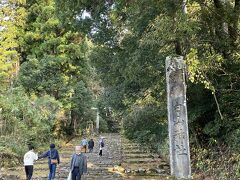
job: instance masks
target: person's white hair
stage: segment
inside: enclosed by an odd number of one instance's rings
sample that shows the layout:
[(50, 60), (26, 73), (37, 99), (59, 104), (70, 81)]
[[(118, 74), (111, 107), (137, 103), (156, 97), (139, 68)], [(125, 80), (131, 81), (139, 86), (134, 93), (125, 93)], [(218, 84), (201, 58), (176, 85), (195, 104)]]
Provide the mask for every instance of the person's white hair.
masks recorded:
[(81, 150), (82, 148), (82, 146), (78, 146), (80, 145), (76, 146), (75, 147), (76, 150)]

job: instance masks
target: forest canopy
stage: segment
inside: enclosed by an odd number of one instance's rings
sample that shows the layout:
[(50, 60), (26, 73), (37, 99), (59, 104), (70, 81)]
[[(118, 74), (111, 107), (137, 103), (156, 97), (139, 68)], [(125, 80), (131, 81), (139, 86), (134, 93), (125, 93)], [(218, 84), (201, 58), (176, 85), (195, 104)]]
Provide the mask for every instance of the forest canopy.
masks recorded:
[[(240, 0), (191, 0), (187, 1), (165, 0), (101, 0), (97, 1), (91, 0), (12, 0), (0, 2), (0, 102), (1, 114), (0, 119), (1, 137), (14, 137), (14, 143), (18, 141), (17, 137), (26, 144), (30, 142), (36, 143), (36, 134), (45, 134), (40, 141), (43, 143), (53, 138), (63, 139), (83, 131), (88, 121), (93, 121), (96, 113), (90, 108), (95, 106), (99, 109), (103, 126), (102, 131), (115, 131), (120, 128), (115, 126), (120, 124), (124, 133), (128, 138), (146, 143), (155, 150), (167, 154), (160, 148), (167, 146), (167, 118), (165, 64), (166, 56), (182, 56), (187, 66), (187, 100), (190, 135), (190, 142), (193, 154), (199, 154), (199, 161), (204, 160), (204, 156), (224, 147), (229, 147), (231, 152), (239, 152), (240, 126), (240, 47), (239, 30)], [(9, 144), (7, 139), (1, 138), (0, 143), (4, 145), (4, 150), (11, 149), (11, 153), (17, 153), (13, 143)], [(227, 177), (236, 177), (238, 167), (234, 166), (235, 171)], [(196, 170), (205, 167), (198, 164)], [(19, 132), (13, 129), (19, 126)], [(31, 131), (35, 128), (40, 131)]]

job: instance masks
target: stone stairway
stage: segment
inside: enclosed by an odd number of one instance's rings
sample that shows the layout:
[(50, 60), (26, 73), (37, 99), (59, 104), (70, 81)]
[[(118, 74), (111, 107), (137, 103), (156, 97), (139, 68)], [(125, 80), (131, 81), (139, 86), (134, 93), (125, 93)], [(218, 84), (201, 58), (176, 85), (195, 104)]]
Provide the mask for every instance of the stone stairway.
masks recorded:
[[(101, 136), (105, 137), (105, 146), (103, 150), (103, 156), (99, 158), (98, 151), (98, 137), (93, 138), (95, 142), (93, 153), (86, 153), (88, 160), (88, 173), (82, 177), (82, 180), (114, 180), (133, 179), (137, 180), (146, 179), (150, 180), (159, 179), (165, 179), (169, 173), (169, 168), (167, 163), (158, 157), (158, 155), (149, 152), (149, 150), (145, 147), (140, 147), (139, 144), (130, 141), (126, 139), (121, 137), (118, 133), (109, 133), (107, 134), (102, 134)], [(74, 152), (74, 147), (79, 144), (80, 140), (79, 138), (75, 138), (68, 144), (64, 147), (59, 150), (61, 161), (60, 165), (58, 165), (56, 175), (56, 180), (66, 180), (69, 172), (70, 164), (71, 157)], [(34, 171), (33, 180), (47, 180), (48, 172), (49, 172), (47, 163), (47, 159), (43, 159), (37, 161), (34, 166)], [(20, 180), (18, 179), (25, 180), (25, 175), (23, 167), (16, 167), (18, 168), (11, 169), (1, 174), (5, 174), (2, 179), (0, 174), (0, 180)]]
[[(116, 133), (112, 133), (110, 134), (101, 134), (104, 138), (105, 146), (103, 149), (103, 156), (99, 158), (98, 152), (99, 152), (97, 147), (95, 148), (94, 149), (93, 153), (87, 153), (88, 159), (88, 175), (86, 175), (83, 179), (95, 180), (100, 179), (105, 180), (103, 179), (112, 180), (114, 179), (119, 180), (123, 179), (123, 175), (120, 172), (116, 171), (115, 167), (119, 166), (121, 162), (121, 145), (119, 139), (120, 141), (120, 135)], [(95, 140), (95, 146), (97, 146), (97, 140)]]
[(121, 141), (122, 147), (122, 166), (125, 170), (126, 175), (129, 177), (136, 179), (153, 179), (151, 180), (158, 179), (164, 179), (169, 177), (170, 171), (168, 163), (166, 163), (163, 159), (159, 158), (159, 155), (155, 153), (151, 153), (149, 149), (145, 146), (143, 146), (137, 143), (132, 142), (122, 137)]
[[(84, 180), (113, 180), (111, 179), (119, 180), (123, 179), (123, 174), (115, 169), (120, 165), (121, 157), (121, 147), (119, 139), (121, 135), (112, 133), (113, 134), (102, 134), (103, 137), (105, 137), (105, 146), (103, 150), (103, 156), (99, 158), (98, 151), (98, 137), (93, 138), (95, 142), (95, 146), (93, 152), (94, 153), (86, 153), (88, 161), (88, 173), (81, 178)], [(58, 165), (55, 180), (65, 180), (67, 179), (70, 167), (70, 163), (71, 157), (74, 152), (75, 145), (79, 144), (81, 139), (74, 139), (71, 143), (59, 150), (60, 158), (61, 163)], [(37, 161), (34, 165), (34, 171), (32, 179), (35, 180), (47, 180), (49, 170), (48, 169), (47, 159), (42, 159)], [(9, 180), (20, 180), (18, 179), (25, 180), (25, 173), (23, 167), (16, 167), (8, 170), (7, 172), (0, 172), (5, 175), (0, 179)]]

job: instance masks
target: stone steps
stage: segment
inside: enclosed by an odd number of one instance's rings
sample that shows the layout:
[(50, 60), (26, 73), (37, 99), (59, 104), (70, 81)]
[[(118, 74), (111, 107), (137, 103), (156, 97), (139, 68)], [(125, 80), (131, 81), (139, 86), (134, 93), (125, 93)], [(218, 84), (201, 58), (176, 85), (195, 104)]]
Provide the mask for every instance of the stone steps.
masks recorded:
[(138, 180), (139, 179), (163, 179), (168, 176), (169, 172), (169, 168), (165, 162), (160, 158), (158, 154), (155, 154), (151, 152), (151, 150), (146, 147), (136, 143), (132, 143), (131, 141), (127, 140), (123, 137), (121, 141), (122, 143), (122, 166), (125, 170), (125, 172), (128, 176)]
[[(149, 180), (166, 179), (169, 169), (168, 164), (164, 162), (159, 158), (157, 154), (151, 153), (146, 147), (142, 147), (138, 144), (134, 142), (134, 143), (123, 138), (121, 139), (120, 134), (102, 134), (102, 136), (105, 136), (105, 146), (103, 150), (103, 156), (101, 157), (98, 156), (98, 147), (97, 143), (98, 141), (96, 137), (94, 139), (95, 145), (93, 153), (86, 153), (88, 164), (88, 174), (83, 176), (82, 180), (122, 180), (126, 179), (141, 180)], [(76, 138), (71, 141), (66, 147), (62, 147), (59, 151), (61, 164), (57, 166), (56, 180), (66, 180), (68, 176), (70, 167), (70, 162), (72, 155), (74, 152), (74, 146), (80, 144), (80, 138)], [(46, 180), (49, 172), (47, 163), (48, 159), (45, 158), (37, 161), (34, 166), (34, 171), (33, 180)], [(25, 175), (23, 167), (12, 169), (11, 174), (16, 176), (7, 177), (3, 180), (15, 180), (19, 179), (23, 180), (25, 177)]]
[(126, 150), (128, 151), (122, 150), (122, 154), (140, 154), (149, 153), (146, 151), (141, 150), (137, 149), (133, 149), (135, 150)]
[(129, 148), (122, 148), (122, 151), (125, 152), (129, 152), (133, 151), (138, 152), (142, 152), (151, 153), (148, 149), (142, 148), (143, 149), (139, 148), (131, 148), (133, 149)]
[(122, 162), (124, 162), (130, 164), (137, 164), (140, 163), (138, 164), (145, 163), (149, 163), (156, 162), (156, 160), (155, 159), (145, 158), (141, 158), (135, 159), (129, 158), (131, 159), (127, 159)]
[(131, 158), (135, 158), (133, 159), (140, 158), (156, 158), (158, 157), (150, 154), (133, 154), (127, 153), (129, 154), (124, 154), (124, 158), (128, 159)]

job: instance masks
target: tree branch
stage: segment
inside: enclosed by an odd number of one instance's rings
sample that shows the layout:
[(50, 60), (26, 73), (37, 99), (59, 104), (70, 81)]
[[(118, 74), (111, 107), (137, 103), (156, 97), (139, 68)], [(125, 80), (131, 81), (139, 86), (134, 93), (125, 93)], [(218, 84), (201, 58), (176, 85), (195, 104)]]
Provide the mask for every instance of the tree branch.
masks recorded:
[(213, 94), (217, 107), (218, 111), (218, 112), (222, 121), (223, 118), (223, 115), (222, 115), (218, 101), (216, 95), (214, 91)]

